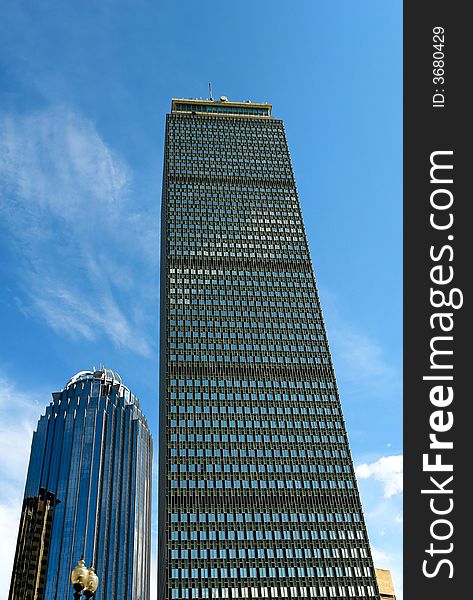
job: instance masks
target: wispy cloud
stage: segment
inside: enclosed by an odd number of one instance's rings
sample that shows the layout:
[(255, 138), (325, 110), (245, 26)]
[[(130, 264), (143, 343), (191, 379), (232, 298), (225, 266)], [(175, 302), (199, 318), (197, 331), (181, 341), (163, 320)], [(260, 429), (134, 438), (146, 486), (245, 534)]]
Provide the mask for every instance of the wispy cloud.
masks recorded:
[(321, 285), (320, 290), (331, 348), (336, 357), (336, 364), (337, 372), (342, 373), (345, 380), (351, 384), (351, 390), (362, 388), (377, 392), (381, 389), (385, 392), (393, 389), (399, 384), (400, 378), (399, 374), (387, 357), (384, 349), (378, 341), (356, 326), (346, 320), (340, 312), (336, 296)]
[(23, 312), (41, 316), (55, 330), (75, 338), (95, 339), (98, 335), (106, 335), (117, 346), (129, 348), (142, 355), (150, 355), (152, 343), (147, 333), (151, 311), (145, 310), (156, 297), (154, 274), (158, 255), (157, 227), (149, 227), (156, 215), (140, 213), (132, 205), (132, 179), (130, 170), (123, 160), (109, 148), (97, 131), (93, 123), (72, 111), (62, 107), (24, 116), (7, 116), (0, 120), (0, 214), (4, 229), (10, 240), (23, 296), (20, 300)]
[(338, 327), (335, 327), (332, 332), (333, 343), (337, 345), (338, 352), (351, 365), (350, 374), (370, 380), (381, 378), (390, 379), (394, 376), (394, 370), (386, 361), (382, 347), (374, 340), (364, 333), (357, 331), (354, 327), (347, 324), (339, 323)]
[(389, 498), (397, 494), (403, 493), (403, 455), (392, 455), (390, 456), (383, 456), (376, 461), (370, 464), (366, 463), (360, 464), (356, 467), (356, 474), (359, 479), (367, 479), (372, 477), (383, 485), (384, 497)]
[(24, 487), (32, 437), (32, 432), (43, 409), (44, 397), (39, 394), (35, 395), (18, 390), (12, 382), (0, 373), (0, 454), (2, 458), (0, 462), (0, 529), (2, 533), (2, 544), (0, 544), (0, 562), (3, 566), (7, 575), (11, 573), (15, 551)]

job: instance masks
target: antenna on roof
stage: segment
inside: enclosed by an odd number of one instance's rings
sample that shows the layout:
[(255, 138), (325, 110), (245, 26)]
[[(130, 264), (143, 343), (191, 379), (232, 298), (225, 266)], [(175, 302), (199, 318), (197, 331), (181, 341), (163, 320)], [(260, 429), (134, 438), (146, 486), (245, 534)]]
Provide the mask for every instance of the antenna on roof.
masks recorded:
[(213, 101), (212, 92), (212, 82), (209, 82), (209, 100)]

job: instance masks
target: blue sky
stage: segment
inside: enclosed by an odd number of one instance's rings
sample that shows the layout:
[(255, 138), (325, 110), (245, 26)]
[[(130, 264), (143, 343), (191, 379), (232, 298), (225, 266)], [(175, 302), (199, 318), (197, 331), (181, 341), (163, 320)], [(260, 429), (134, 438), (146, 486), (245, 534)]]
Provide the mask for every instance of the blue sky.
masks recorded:
[(10, 574), (32, 429), (54, 391), (60, 389), (75, 372), (103, 364), (118, 371), (140, 399), (156, 438), (159, 229), (164, 123), (171, 97), (206, 97), (211, 80), (215, 96), (273, 102), (273, 114), (284, 120), (334, 361), (376, 564), (392, 570), (401, 597), (402, 503), (402, 312), (402, 186), (401, 175), (402, 89), (402, 4), (400, 0), (262, 1), (256, 3), (116, 1), (86, 2), (42, 1), (31, 3), (6, 0), (1, 4), (0, 75), (0, 449), (0, 526), (2, 530), (1, 562)]

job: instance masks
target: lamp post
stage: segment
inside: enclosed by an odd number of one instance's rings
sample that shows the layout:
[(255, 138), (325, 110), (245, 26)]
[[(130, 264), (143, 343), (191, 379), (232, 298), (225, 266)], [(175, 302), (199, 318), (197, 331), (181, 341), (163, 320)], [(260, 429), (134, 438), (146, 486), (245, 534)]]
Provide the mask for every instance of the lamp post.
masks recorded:
[(81, 598), (82, 592), (87, 582), (88, 577), (89, 573), (87, 568), (86, 568), (84, 559), (79, 559), (77, 566), (73, 570), (71, 574), (71, 579), (74, 590), (74, 596), (75, 600), (80, 600)]
[(88, 577), (87, 584), (84, 590), (84, 596), (89, 600), (93, 597), (98, 587), (99, 580), (97, 575), (96, 575), (93, 567), (88, 569)]
[(71, 580), (74, 590), (74, 600), (81, 600), (82, 594), (89, 600), (93, 597), (98, 587), (99, 580), (95, 572), (93, 567), (89, 568), (86, 567), (84, 559), (80, 559), (77, 565), (73, 570), (71, 574)]

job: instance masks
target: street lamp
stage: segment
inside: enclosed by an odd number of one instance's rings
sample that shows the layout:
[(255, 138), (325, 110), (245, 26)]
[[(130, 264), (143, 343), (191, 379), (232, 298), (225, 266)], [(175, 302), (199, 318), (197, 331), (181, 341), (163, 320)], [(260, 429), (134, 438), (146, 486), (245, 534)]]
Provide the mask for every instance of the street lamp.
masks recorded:
[(71, 579), (74, 590), (74, 596), (75, 600), (80, 600), (82, 593), (87, 581), (89, 573), (87, 568), (86, 568), (84, 559), (79, 559), (77, 566), (73, 570), (71, 574)]
[(74, 590), (74, 596), (75, 600), (81, 600), (82, 592), (87, 600), (90, 600), (94, 595), (98, 587), (99, 580), (95, 572), (93, 567), (89, 568), (86, 567), (84, 559), (80, 559), (77, 565), (73, 570), (71, 574), (71, 580)]
[(97, 575), (96, 575), (93, 567), (88, 569), (88, 578), (86, 586), (84, 590), (84, 596), (89, 600), (93, 597), (98, 587), (99, 580)]

